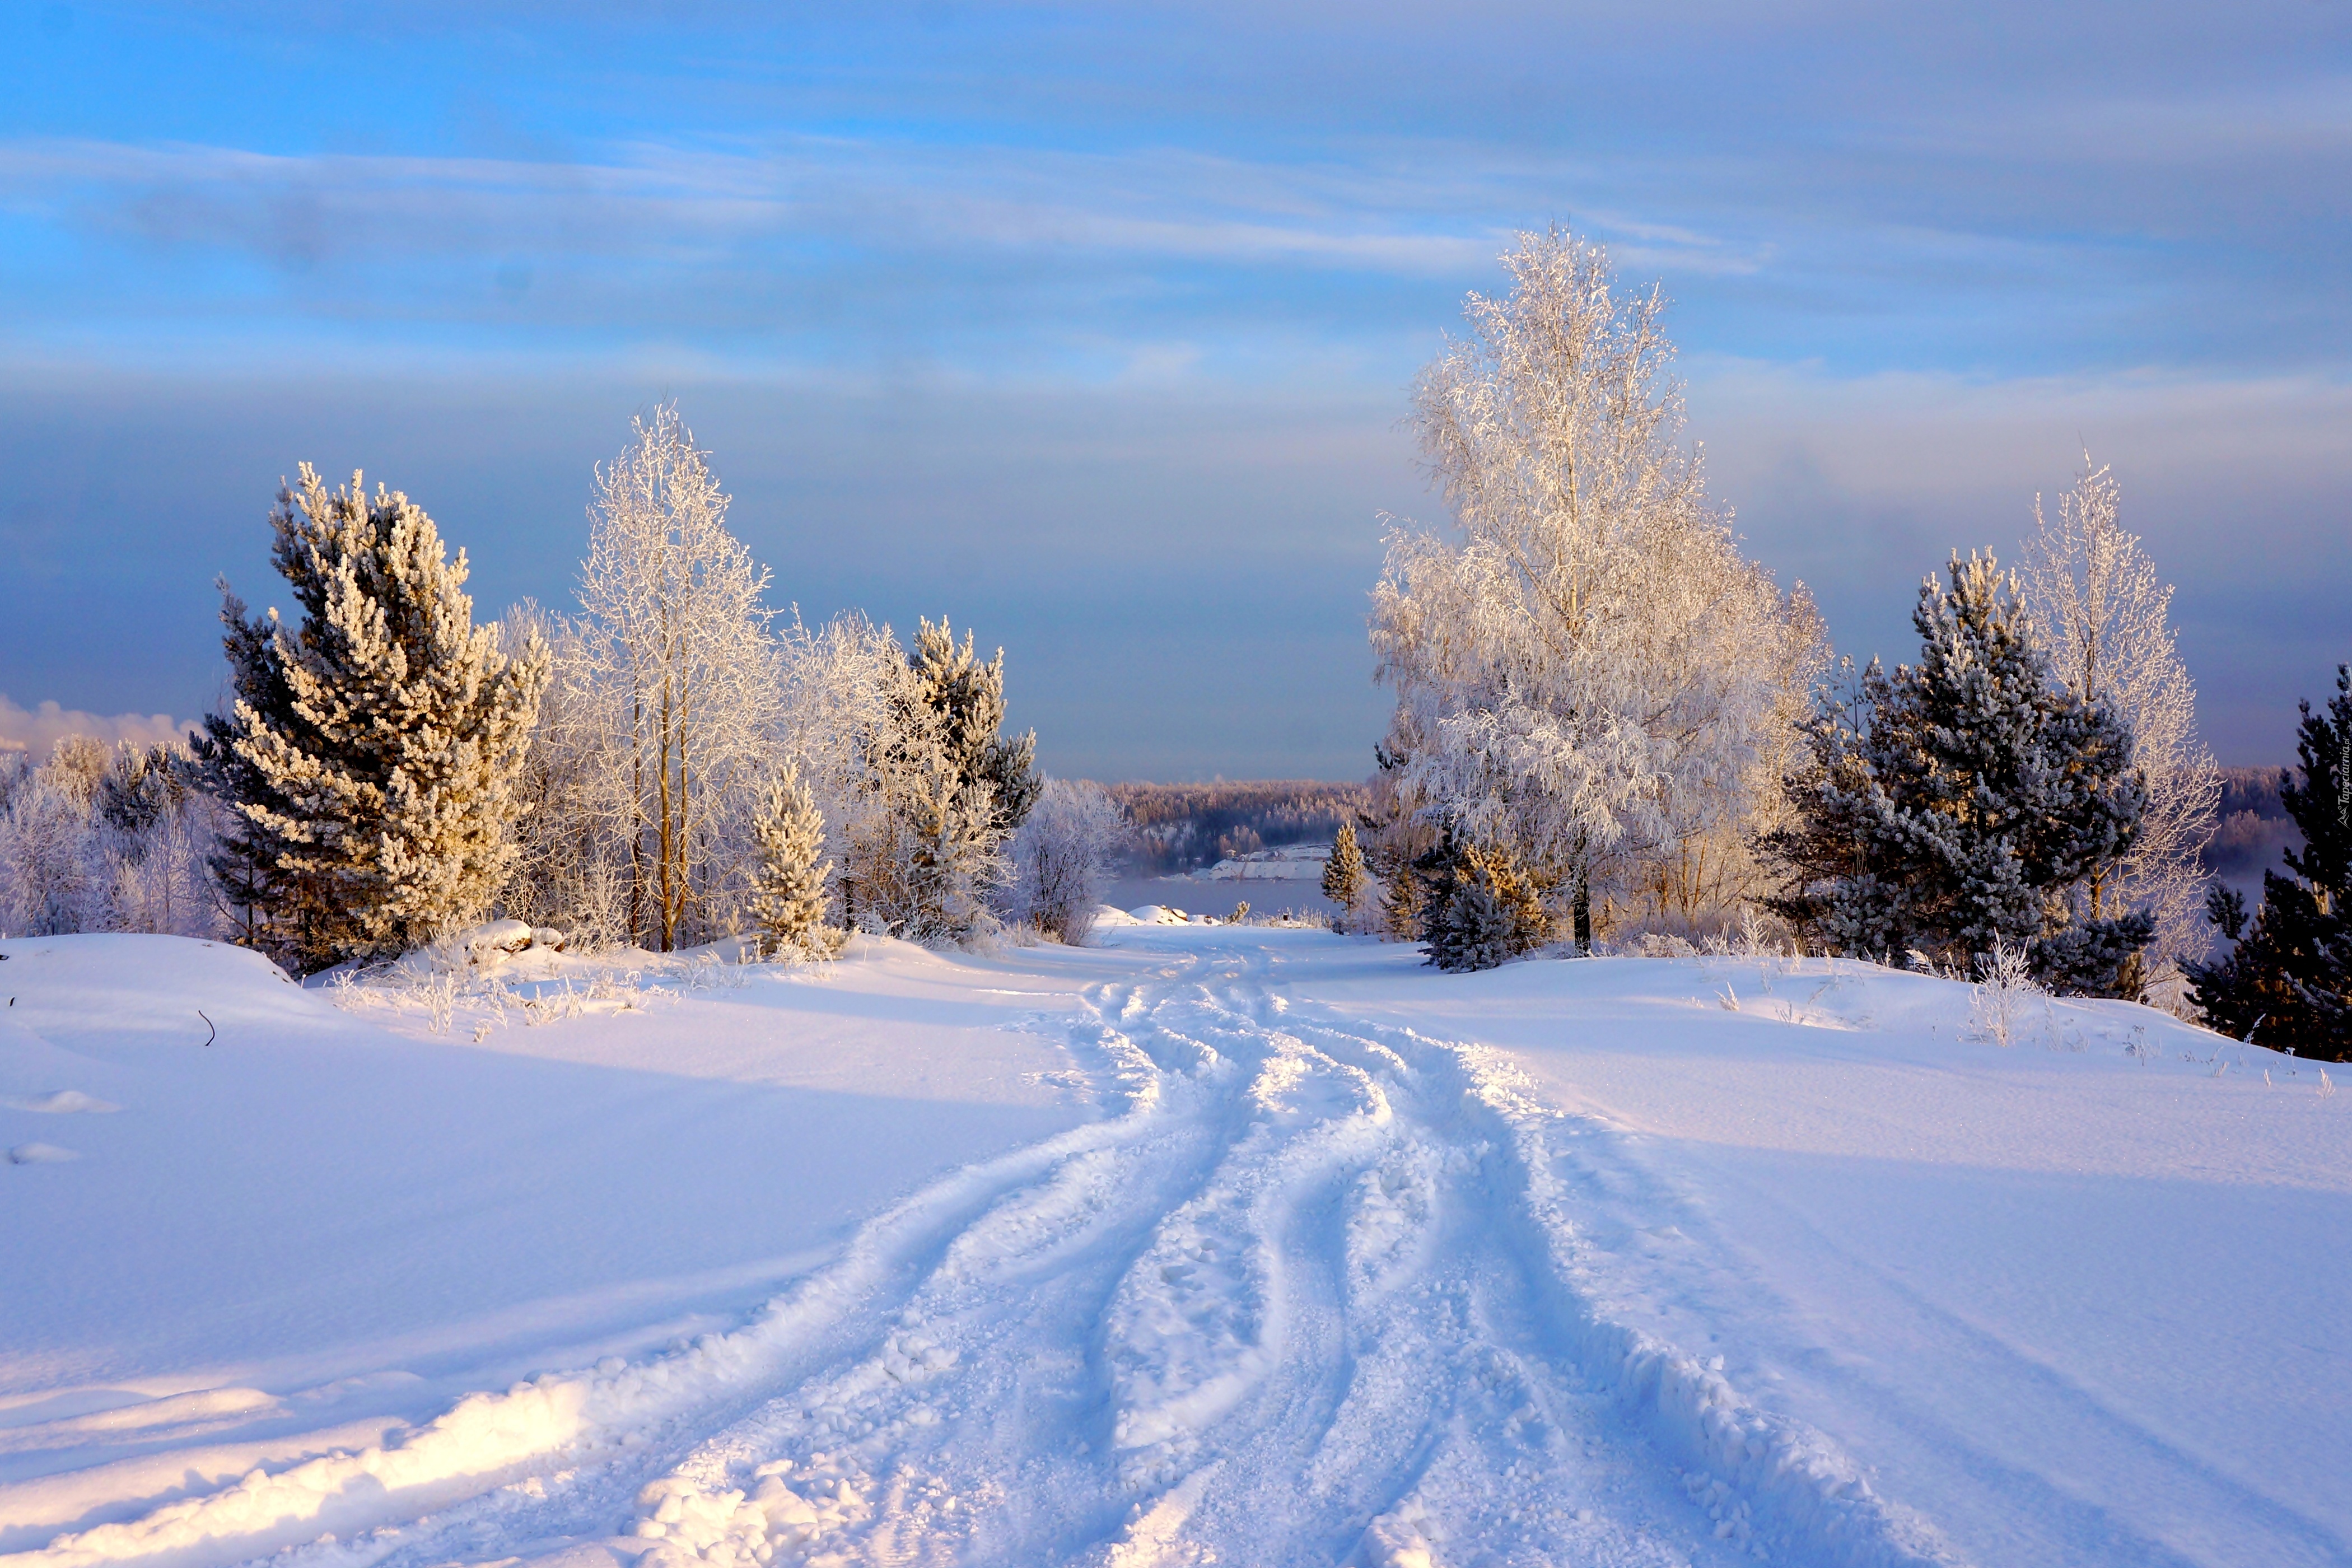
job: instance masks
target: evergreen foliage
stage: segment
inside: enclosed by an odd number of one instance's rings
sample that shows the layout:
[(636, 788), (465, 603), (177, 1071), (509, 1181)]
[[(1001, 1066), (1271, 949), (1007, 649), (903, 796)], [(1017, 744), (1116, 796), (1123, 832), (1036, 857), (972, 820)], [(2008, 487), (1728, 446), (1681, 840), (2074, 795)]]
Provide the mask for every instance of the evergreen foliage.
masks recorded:
[(909, 940), (961, 942), (992, 921), (988, 896), (1008, 875), (1003, 847), (1034, 809), (1043, 784), (1034, 764), (1034, 732), (1004, 737), (1003, 658), (980, 662), (970, 632), (959, 646), (945, 618), (919, 623), (916, 646), (890, 674), (880, 713), (865, 736), (865, 808), (853, 834), (843, 898), (858, 921)]
[(2321, 712), (2304, 702), (2297, 745), (2303, 781), (2283, 773), (2279, 794), (2305, 840), (2283, 857), (2290, 877), (2265, 870), (2263, 900), (2249, 927), (2243, 899), (2232, 889), (2217, 887), (2209, 898), (2210, 916), (2234, 947), (2219, 962), (2189, 966), (2197, 1000), (2211, 1025), (2237, 1037), (2330, 1061), (2352, 1059), (2352, 667), (2339, 666), (2336, 694)]
[(1422, 937), (1430, 964), (1447, 972), (1467, 972), (1496, 967), (1508, 959), (1533, 950), (1549, 939), (1551, 922), (1532, 884), (1504, 849), (1473, 844), (1448, 831), (1420, 860), (1426, 891), (1422, 907)]
[(1342, 908), (1345, 920), (1352, 921), (1365, 885), (1365, 865), (1352, 822), (1340, 823), (1320, 882), (1323, 894)]
[(752, 825), (758, 848), (750, 908), (770, 956), (834, 957), (846, 933), (824, 925), (831, 861), (824, 859), (825, 825), (813, 795), (795, 765), (789, 763), (776, 771), (762, 795)]
[(1990, 557), (1952, 558), (1948, 589), (1931, 576), (1923, 584), (1913, 621), (1922, 638), (1921, 663), (1887, 673), (1874, 661), (1844, 700), (1825, 700), (1809, 726), (1808, 762), (1789, 784), (1803, 813), (1798, 824), (1765, 837), (1765, 847), (1790, 870), (1792, 885), (1769, 906), (1827, 947), (1873, 958), (1921, 951), (1940, 967), (1966, 972), (1998, 942), (2024, 951), (2041, 980), (2067, 990), (2108, 995), (2131, 987), (2130, 959), (2148, 940), (2151, 921), (2144, 911), (2093, 915), (2075, 896), (2078, 885), (2129, 850), (2147, 797), (2130, 762), (2131, 736), (2107, 708), (2081, 700), (2058, 682), (2017, 599), (2016, 583)]
[(464, 553), (448, 562), (434, 522), (401, 492), (365, 493), (360, 475), (331, 493), (306, 463), (299, 489), (282, 489), (273, 516), (274, 562), (303, 612), (299, 627), (283, 626), (274, 610), (256, 619), (224, 588), (225, 640), (236, 697), (231, 714), (208, 719), (200, 748), (207, 785), (241, 819), (215, 868), (246, 909), (245, 935), (306, 969), (352, 956), (398, 952), (484, 913), (508, 868), (519, 801), (512, 785), (547, 678), (546, 650), (530, 647), (510, 659), (499, 650), (496, 629), (473, 626)]

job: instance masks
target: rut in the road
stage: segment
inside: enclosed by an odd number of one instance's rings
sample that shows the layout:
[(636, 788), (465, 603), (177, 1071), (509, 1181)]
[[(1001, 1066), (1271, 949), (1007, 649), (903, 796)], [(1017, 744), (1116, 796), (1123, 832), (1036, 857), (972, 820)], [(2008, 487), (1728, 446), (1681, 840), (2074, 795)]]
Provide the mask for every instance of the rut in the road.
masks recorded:
[[(1742, 1473), (1814, 1461), (1801, 1437), (1740, 1411), (1705, 1368), (1608, 1335), (1560, 1295), (1546, 1157), (1527, 1149), (1507, 1090), (1446, 1045), (1294, 1019), (1255, 961), (1225, 954), (1095, 994), (1087, 1045), (1107, 1060), (1147, 1060), (1160, 1086), (1131, 1135), (1073, 1155), (975, 1220), (866, 1354), (810, 1379), (706, 1442), (644, 1492), (636, 1535), (657, 1542), (646, 1568), (829, 1562), (1007, 1563), (1555, 1562), (1647, 1563), (1756, 1559), (1807, 1525), (1853, 1562), (1916, 1560), (1849, 1474), (1818, 1477), (1817, 1518), (1759, 1519)], [(1624, 1414), (1625, 1373), (1649, 1384), (1633, 1413), (1688, 1417), (1691, 1456), (1717, 1455), (1716, 1469), (1672, 1469)]]

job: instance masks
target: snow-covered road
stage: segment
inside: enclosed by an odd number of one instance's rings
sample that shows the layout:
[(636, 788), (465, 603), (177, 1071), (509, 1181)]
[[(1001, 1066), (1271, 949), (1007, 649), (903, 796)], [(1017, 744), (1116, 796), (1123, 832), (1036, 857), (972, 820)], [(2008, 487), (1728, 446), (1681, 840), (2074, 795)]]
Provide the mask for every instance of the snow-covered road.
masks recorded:
[[(2063, 1356), (2035, 1374), (1993, 1325), (1959, 1323), (1944, 1280), (1885, 1259), (1892, 1243), (1829, 1235), (1790, 1205), (1786, 1155), (1744, 1176), (1722, 1131), (1651, 1147), (1624, 1121), (1646, 1093), (1686, 1118), (1725, 1082), (1805, 1082), (1795, 1037), (1869, 1045), (1871, 1013), (1916, 1033), (1958, 988), (1908, 976), (1801, 977), (1807, 1016), (1681, 1005), (1695, 965), (1531, 966), (1463, 984), (1409, 971), (1401, 953), (1303, 932), (1142, 928), (1113, 932), (1111, 950), (908, 970), (1011, 1005), (999, 1022), (1051, 1044), (1096, 1110), (1051, 1135), (955, 1166), (878, 1215), (735, 1326), (468, 1396), (417, 1426), (303, 1453), (57, 1534), (5, 1568), (209, 1568), (276, 1552), (286, 1568), (541, 1562), (573, 1568), (883, 1563), (1572, 1564), (1887, 1563), (1969, 1561), (1913, 1502), (1947, 1503), (1977, 1538), (2015, 1542), (2014, 1562), (2316, 1563), (2342, 1560), (2324, 1509), (2299, 1512), (2070, 1384)], [(2258, 1132), (2316, 1189), (2342, 1134), (2330, 1101), (2233, 1097), (2204, 1066), (2163, 1079), (2135, 1065), (2125, 1087), (2191, 1086), (2182, 1118), (2265, 1114)], [(1679, 1091), (1655, 1060), (1612, 1086), (1611, 1052), (1678, 1030), (1737, 1046)], [(2084, 1482), (2021, 1435), (2006, 1470), (1982, 1433), (2032, 1423), (2118, 1475)], [(1830, 1100), (1800, 1087), (1760, 1142), (1800, 1138)], [(1927, 1073), (1890, 1064), (1927, 1106), (1906, 1128), (1950, 1121)], [(1987, 1535), (1974, 1489), (2022, 1504), (2008, 1535)], [(1872, 1332), (1928, 1352), (1925, 1379), (1891, 1365)], [(1871, 1083), (1880, 1114), (1902, 1120), (1859, 1056), (1834, 1080)], [(1566, 1008), (1554, 991), (1570, 967), (1591, 998)], [(1935, 1363), (1984, 1387), (1934, 1394)], [(1997, 1058), (2004, 1092), (2042, 1058)], [(1472, 1037), (1508, 1038), (1532, 1037), (1514, 1057)], [(1578, 1106), (1598, 1081), (1619, 1109)]]

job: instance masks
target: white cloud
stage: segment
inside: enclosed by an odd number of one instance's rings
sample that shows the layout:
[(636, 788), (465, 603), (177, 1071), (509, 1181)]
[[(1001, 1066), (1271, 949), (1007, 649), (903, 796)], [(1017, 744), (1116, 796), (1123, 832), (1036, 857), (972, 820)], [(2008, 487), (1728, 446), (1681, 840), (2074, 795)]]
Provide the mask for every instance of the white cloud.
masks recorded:
[(57, 701), (46, 700), (28, 710), (0, 691), (0, 752), (25, 752), (36, 758), (46, 758), (58, 739), (73, 734), (88, 735), (110, 744), (121, 740), (144, 744), (182, 741), (190, 727), (164, 714), (105, 716), (63, 708)]

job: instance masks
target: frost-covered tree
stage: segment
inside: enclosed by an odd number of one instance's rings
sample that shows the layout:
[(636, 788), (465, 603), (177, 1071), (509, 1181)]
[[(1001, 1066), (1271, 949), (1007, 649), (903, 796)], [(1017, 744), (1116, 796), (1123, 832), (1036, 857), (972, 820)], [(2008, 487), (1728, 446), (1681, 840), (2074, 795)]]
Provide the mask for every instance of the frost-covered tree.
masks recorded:
[(2338, 666), (2336, 694), (2320, 712), (2303, 703), (2298, 745), (2302, 779), (2283, 771), (2280, 794), (2305, 842), (2284, 856), (2288, 877), (2266, 870), (2263, 900), (2249, 926), (2243, 900), (2235, 890), (2217, 886), (2209, 899), (2211, 917), (2233, 949), (2211, 964), (2191, 961), (2188, 967), (2197, 1003), (2210, 1024), (2233, 1037), (2325, 1059), (2352, 1060), (2352, 667)]
[(1471, 295), (1465, 311), (1473, 330), (1423, 371), (1413, 402), (1419, 441), (1454, 520), (1451, 535), (1392, 528), (1371, 621), (1380, 677), (1397, 693), (1398, 790), (1417, 816), (1446, 819), (1471, 840), (1507, 847), (1533, 880), (1570, 903), (1580, 947), (1589, 950), (1594, 879), (1747, 817), (1772, 780), (1767, 758), (1817, 659), (1813, 620), (1739, 553), (1724, 511), (1707, 500), (1699, 452), (1678, 444), (1684, 415), (1658, 291), (1621, 293), (1600, 248), (1559, 232), (1526, 235), (1504, 261), (1514, 284), (1507, 299)]
[(772, 956), (822, 959), (835, 955), (845, 933), (824, 924), (831, 862), (824, 858), (826, 828), (813, 795), (795, 765), (788, 763), (775, 772), (761, 796), (753, 824), (758, 850), (750, 910), (765, 949)]
[(770, 774), (779, 724), (778, 667), (762, 598), (769, 577), (725, 525), (728, 500), (673, 405), (635, 423), (633, 442), (597, 475), (589, 554), (581, 576), (581, 617), (561, 690), (568, 756), (594, 769), (578, 808), (596, 814), (598, 833), (619, 852), (625, 880), (622, 922), (632, 938), (663, 951), (720, 933), (741, 915), (751, 864), (751, 810)]
[(137, 931), (205, 937), (223, 934), (223, 910), (205, 863), (215, 835), (217, 807), (191, 784), (191, 759), (180, 748), (119, 743), (111, 752), (88, 736), (61, 737), (46, 766), (31, 769), (21, 757), (0, 757), (0, 930), (30, 935), (79, 931)]
[(49, 765), (22, 770), (12, 782), (5, 809), (0, 811), (0, 930), (11, 935), (51, 935), (100, 928), (105, 906), (105, 890), (90, 844), (91, 793), (95, 782), (66, 742), (85, 741), (86, 737), (63, 737)]
[(272, 513), (273, 560), (303, 612), (299, 626), (284, 626), (274, 610), (255, 620), (224, 590), (235, 708), (209, 721), (200, 746), (209, 786), (244, 822), (224, 858), (224, 880), (250, 879), (240, 890), (255, 936), (305, 967), (405, 949), (481, 915), (508, 873), (520, 801), (512, 786), (547, 676), (543, 647), (501, 653), (496, 628), (473, 625), (464, 552), (450, 562), (433, 521), (401, 492), (366, 493), (361, 475), (331, 492), (306, 463)]
[(1366, 878), (1365, 863), (1352, 822), (1340, 823), (1320, 883), (1324, 896), (1341, 907), (1343, 926), (1353, 922), (1357, 906), (1364, 895)]
[(1010, 843), (1011, 878), (1002, 904), (1010, 919), (1026, 921), (1067, 945), (1083, 945), (1091, 931), (1118, 846), (1127, 834), (1126, 816), (1101, 786), (1089, 782), (1044, 779), (1034, 807)]
[(2180, 965), (2204, 952), (2208, 940), (2203, 907), (2207, 880), (2200, 855), (2215, 831), (2222, 775), (2197, 731), (2194, 685), (2178, 652), (2169, 614), (2173, 588), (2162, 582), (2139, 540), (2119, 524), (2119, 486), (2106, 468), (2093, 468), (2086, 454), (2084, 473), (2051, 518), (2036, 500), (2036, 535), (2028, 544), (2022, 577), (2027, 601), (2063, 683), (2080, 699), (2110, 710), (2132, 734), (2131, 762), (2147, 788), (2147, 804), (2131, 847), (2112, 868), (2095, 868), (2079, 890), (2093, 919), (2132, 909), (2147, 912), (2154, 925), (2139, 989), (2147, 999), (2185, 1010)]
[(2018, 584), (1989, 556), (1950, 561), (1948, 587), (1932, 575), (1924, 582), (1913, 621), (1923, 640), (1919, 665), (1864, 670), (1850, 700), (1826, 702), (1811, 727), (1808, 765), (1790, 782), (1805, 821), (1767, 841), (1791, 873), (1791, 889), (1770, 906), (1832, 950), (1879, 959), (1920, 951), (1939, 966), (1966, 972), (1998, 945), (2024, 951), (2041, 978), (2067, 989), (2112, 995), (2150, 931), (2149, 916), (2135, 910), (2092, 916), (2078, 893), (2089, 877), (2112, 868), (2129, 850), (2146, 802), (2124, 726), (2105, 706), (2084, 700), (2058, 682), (2018, 597)]
[(102, 929), (194, 936), (223, 935), (224, 902), (207, 865), (218, 839), (220, 807), (197, 787), (193, 758), (183, 747), (141, 746), (120, 742), (92, 796), (91, 844), (106, 892)]
[(1003, 849), (1034, 806), (1040, 785), (1034, 763), (1034, 733), (1008, 737), (1000, 733), (1004, 711), (1003, 652), (985, 664), (977, 658), (970, 633), (960, 647), (945, 621), (919, 623), (916, 646), (887, 676), (879, 714), (862, 742), (866, 795), (842, 881), (845, 904), (859, 924), (912, 940), (958, 942), (991, 921), (990, 894), (1008, 874)]

